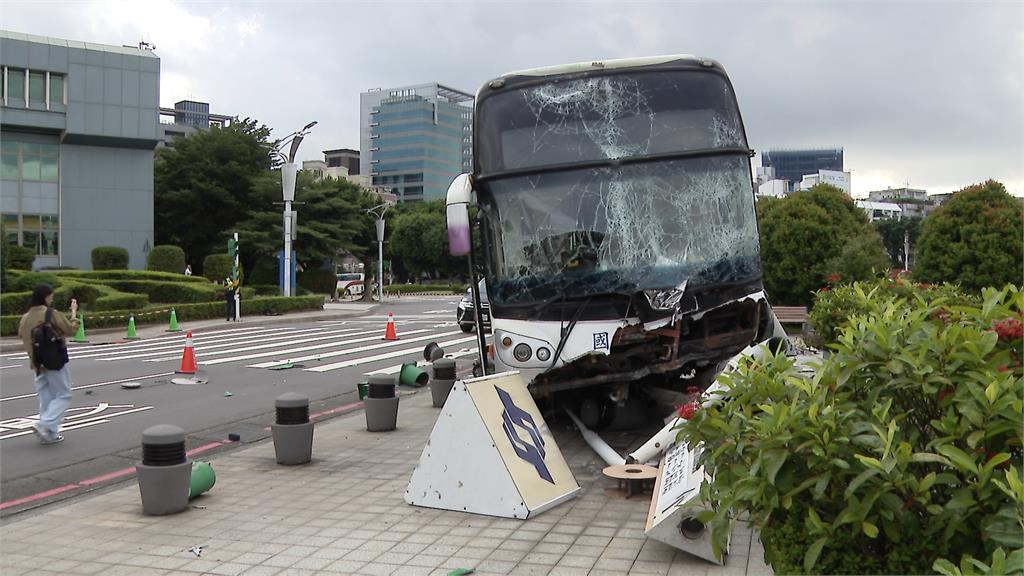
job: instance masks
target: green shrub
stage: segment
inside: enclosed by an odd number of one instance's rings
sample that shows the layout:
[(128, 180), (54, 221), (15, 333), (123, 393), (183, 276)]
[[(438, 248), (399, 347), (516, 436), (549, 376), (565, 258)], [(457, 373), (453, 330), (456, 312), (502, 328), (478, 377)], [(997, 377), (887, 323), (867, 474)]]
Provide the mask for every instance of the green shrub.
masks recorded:
[[(927, 573), (965, 556), (995, 561), (1000, 554), (1018, 561), (1006, 570), (1024, 571), (1019, 551), (1024, 545), (1024, 447), (1024, 370), (1021, 365), (1021, 347), (1024, 342), (1024, 295), (1013, 285), (1000, 290), (985, 289), (982, 304), (948, 306), (942, 301), (891, 299), (860, 295), (854, 305), (867, 311), (842, 326), (834, 351), (810, 378), (800, 376), (792, 360), (781, 354), (761, 362), (743, 361), (738, 371), (718, 377), (719, 391), (681, 428), (681, 437), (691, 446), (704, 445), (699, 460), (711, 478), (701, 485), (700, 497), (713, 511), (699, 516), (711, 524), (713, 545), (720, 552), (734, 518), (745, 515), (761, 529), (767, 558), (776, 572)], [(877, 558), (880, 564), (851, 565), (852, 559)]]
[(839, 285), (822, 289), (815, 294), (813, 307), (810, 311), (809, 318), (814, 330), (814, 336), (809, 341), (814, 345), (823, 348), (837, 341), (841, 328), (847, 324), (852, 316), (866, 313), (869, 308), (867, 304), (870, 300), (884, 299), (890, 301), (901, 299), (911, 302), (918, 300), (929, 303), (941, 300), (947, 305), (978, 304), (978, 297), (962, 292), (958, 286), (945, 284), (941, 285), (915, 284), (908, 282), (902, 277), (894, 274), (886, 278), (873, 281)]
[(42, 272), (29, 272), (22, 275), (11, 283), (11, 289), (17, 291), (32, 291), (36, 285), (43, 283), (49, 284), (54, 289), (59, 288), (62, 283), (58, 276), (52, 273)]
[(149, 304), (149, 296), (145, 294), (123, 294), (119, 293), (115, 295), (104, 296), (98, 297), (90, 310), (95, 311), (122, 310), (140, 310), (146, 308)]
[(261, 284), (257, 285), (251, 285), (250, 288), (254, 289), (256, 296), (279, 296), (281, 293), (281, 289), (278, 285)]
[(94, 247), (91, 253), (91, 261), (93, 270), (111, 270), (128, 269), (129, 255), (127, 250), (121, 247), (105, 246)]
[(73, 282), (64, 282), (61, 286), (54, 291), (53, 307), (63, 311), (70, 309), (70, 303), (72, 298), (76, 299), (83, 311), (88, 310), (99, 297), (104, 294), (101, 287)]
[(218, 299), (218, 293), (223, 294), (223, 290), (218, 291), (217, 286), (210, 283), (174, 282), (147, 280), (113, 280), (104, 283), (119, 291), (129, 293), (146, 294), (151, 302), (158, 303), (189, 303), (214, 301)]
[(210, 285), (209, 279), (199, 276), (186, 276), (180, 273), (173, 273), (154, 271), (130, 270), (106, 270), (102, 271), (67, 271), (55, 272), (59, 277), (71, 279), (82, 282), (101, 282), (109, 280), (151, 280), (177, 282), (189, 282), (204, 285)]
[(21, 314), (28, 310), (33, 292), (27, 291), (21, 292), (6, 292), (0, 293), (0, 311), (4, 314)]
[(257, 262), (248, 276), (248, 283), (255, 285), (277, 285), (279, 281), (279, 265), (277, 259), (261, 258)]
[[(232, 262), (230, 257), (226, 254), (210, 254), (203, 260), (203, 276), (212, 282), (222, 284), (225, 278), (230, 277), (232, 266)], [(244, 283), (244, 272), (240, 264), (239, 273), (239, 281)]]
[(183, 274), (186, 265), (185, 254), (180, 247), (172, 245), (157, 245), (151, 250), (147, 257), (147, 270)]
[[(243, 316), (254, 316), (298, 311), (322, 309), (324, 301), (320, 294), (306, 297), (296, 297), (286, 298), (282, 297), (243, 299), (240, 304)], [(84, 312), (86, 329), (113, 327), (123, 328), (126, 322), (125, 318), (129, 313), (134, 313), (137, 325), (150, 324), (165, 324), (169, 318), (168, 306), (159, 306), (157, 310), (143, 310), (129, 309), (102, 311), (95, 314)], [(221, 318), (224, 312), (224, 302), (205, 302), (207, 303), (183, 304), (174, 306), (178, 322)], [(7, 336), (16, 334), (20, 315), (5, 315), (0, 318), (0, 335)]]
[(403, 284), (393, 284), (384, 286), (384, 292), (408, 294), (423, 293), (439, 293), (448, 294), (453, 293), (454, 286), (445, 284), (413, 284), (409, 285)]
[(15, 245), (10, 245), (8, 249), (9, 251), (9, 263), (10, 269), (27, 270), (31, 270), (36, 256), (35, 250), (26, 247)]
[(313, 293), (324, 294), (333, 294), (337, 284), (337, 277), (333, 271), (317, 268), (306, 270), (296, 275), (296, 283), (300, 286), (309, 290)]

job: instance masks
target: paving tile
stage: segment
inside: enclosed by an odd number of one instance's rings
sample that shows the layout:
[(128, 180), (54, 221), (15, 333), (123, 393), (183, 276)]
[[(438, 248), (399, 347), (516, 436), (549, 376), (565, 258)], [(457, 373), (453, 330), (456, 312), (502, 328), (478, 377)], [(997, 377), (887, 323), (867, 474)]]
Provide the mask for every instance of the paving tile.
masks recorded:
[(271, 566), (254, 566), (246, 569), (242, 574), (242, 576), (273, 576), (281, 572), (282, 568)]

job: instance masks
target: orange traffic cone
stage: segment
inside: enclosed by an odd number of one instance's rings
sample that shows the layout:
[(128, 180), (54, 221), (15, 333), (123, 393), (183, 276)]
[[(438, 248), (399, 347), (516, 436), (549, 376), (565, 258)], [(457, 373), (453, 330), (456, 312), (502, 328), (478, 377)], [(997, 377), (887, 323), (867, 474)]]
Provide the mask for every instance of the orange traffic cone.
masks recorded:
[(180, 369), (175, 372), (179, 374), (195, 374), (197, 371), (197, 367), (191, 332), (187, 333), (185, 346), (182, 357)]
[(383, 340), (390, 341), (398, 340), (399, 339), (396, 333), (394, 322), (393, 313), (389, 312), (388, 315), (388, 319), (385, 336), (384, 336)]

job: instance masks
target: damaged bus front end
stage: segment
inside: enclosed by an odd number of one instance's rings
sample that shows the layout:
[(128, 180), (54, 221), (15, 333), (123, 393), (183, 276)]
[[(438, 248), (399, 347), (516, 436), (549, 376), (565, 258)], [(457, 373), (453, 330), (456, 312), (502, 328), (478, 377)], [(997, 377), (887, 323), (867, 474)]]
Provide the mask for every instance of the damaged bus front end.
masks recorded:
[(492, 313), (494, 366), (497, 371), (519, 370), (536, 398), (567, 390), (600, 391), (605, 399), (621, 406), (643, 388), (678, 390), (709, 384), (725, 361), (752, 344), (786, 338), (764, 295), (748, 146), (736, 98), (725, 70), (714, 61), (688, 55), (579, 64), (511, 73), (487, 83), (477, 95), (473, 132), (474, 172), (457, 178), (448, 194), (449, 234), (455, 254), (469, 246), (469, 196), (475, 193), (483, 266)]

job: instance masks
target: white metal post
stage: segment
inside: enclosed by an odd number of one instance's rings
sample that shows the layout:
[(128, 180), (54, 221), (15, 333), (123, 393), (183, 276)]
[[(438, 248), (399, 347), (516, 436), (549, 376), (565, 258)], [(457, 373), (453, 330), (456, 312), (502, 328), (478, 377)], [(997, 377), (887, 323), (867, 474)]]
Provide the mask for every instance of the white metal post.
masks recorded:
[(284, 278), (284, 296), (291, 296), (292, 289), (291, 284), (291, 201), (285, 201), (285, 205), (283, 217), (284, 219)]
[(379, 247), (378, 274), (378, 300), (383, 303), (383, 287), (384, 279), (383, 256), (383, 247), (385, 227), (385, 223), (382, 212), (379, 217), (376, 226)]

